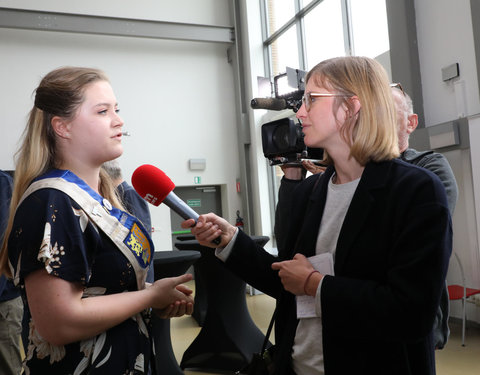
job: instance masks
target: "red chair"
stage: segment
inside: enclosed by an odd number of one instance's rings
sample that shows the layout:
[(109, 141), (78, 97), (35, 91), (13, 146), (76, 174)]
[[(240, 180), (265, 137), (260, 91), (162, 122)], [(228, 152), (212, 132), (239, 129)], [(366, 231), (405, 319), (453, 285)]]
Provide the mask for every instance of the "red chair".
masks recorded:
[(458, 256), (455, 252), (454, 255), (457, 261), (461, 275), (462, 285), (455, 284), (451, 285), (448, 285), (449, 300), (462, 300), (462, 346), (465, 346), (465, 339), (466, 317), (466, 302), (467, 298), (480, 293), (480, 289), (475, 289), (466, 287), (466, 281), (462, 264)]

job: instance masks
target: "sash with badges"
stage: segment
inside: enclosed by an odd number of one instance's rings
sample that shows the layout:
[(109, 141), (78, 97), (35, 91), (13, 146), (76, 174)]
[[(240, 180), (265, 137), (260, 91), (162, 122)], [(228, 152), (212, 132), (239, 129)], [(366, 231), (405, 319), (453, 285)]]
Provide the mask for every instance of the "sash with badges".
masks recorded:
[(81, 208), (87, 215), (91, 221), (95, 223), (116, 245), (121, 252), (125, 255), (132, 265), (135, 271), (137, 282), (137, 286), (139, 290), (145, 288), (145, 281), (147, 273), (152, 257), (154, 249), (152, 241), (147, 231), (138, 219), (126, 212), (112, 206), (110, 202), (101, 196), (92, 189), (82, 180), (69, 170), (52, 170), (34, 181), (25, 192), (18, 205), (29, 195), (38, 189), (50, 188), (59, 190), (70, 196)]

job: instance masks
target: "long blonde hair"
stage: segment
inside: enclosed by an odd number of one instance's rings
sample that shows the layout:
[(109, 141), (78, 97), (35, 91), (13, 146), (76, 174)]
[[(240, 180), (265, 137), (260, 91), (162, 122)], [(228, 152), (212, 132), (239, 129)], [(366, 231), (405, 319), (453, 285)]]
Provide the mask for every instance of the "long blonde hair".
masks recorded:
[[(388, 78), (385, 69), (376, 61), (366, 57), (350, 56), (333, 58), (323, 61), (310, 70), (306, 77), (306, 82), (313, 78), (315, 85), (331, 89), (346, 96), (334, 98), (334, 114), (342, 104), (347, 108), (347, 118), (340, 131), (343, 138), (350, 147), (350, 156), (355, 158), (362, 166), (371, 161), (377, 161), (389, 160), (399, 156), (398, 142), (396, 126), (396, 113)], [(352, 96), (357, 96), (361, 106), (356, 117)], [(324, 151), (324, 162), (331, 165), (333, 162), (326, 151)]]
[[(0, 271), (11, 277), (11, 272), (8, 266), (8, 253), (7, 249), (8, 239), (12, 228), (15, 211), (22, 196), (33, 180), (47, 171), (59, 166), (61, 162), (58, 157), (56, 150), (56, 138), (50, 122), (55, 115), (67, 119), (73, 119), (84, 100), (85, 89), (91, 84), (98, 81), (109, 81), (106, 75), (98, 69), (78, 67), (63, 67), (52, 71), (43, 78), (35, 91), (35, 98), (34, 107), (31, 109), (27, 123), (22, 135), (22, 143), (15, 155), (16, 167), (14, 177), (14, 183), (7, 226), (0, 252)], [(115, 186), (106, 172), (101, 169), (99, 193), (106, 198), (116, 207), (123, 208), (115, 192)]]

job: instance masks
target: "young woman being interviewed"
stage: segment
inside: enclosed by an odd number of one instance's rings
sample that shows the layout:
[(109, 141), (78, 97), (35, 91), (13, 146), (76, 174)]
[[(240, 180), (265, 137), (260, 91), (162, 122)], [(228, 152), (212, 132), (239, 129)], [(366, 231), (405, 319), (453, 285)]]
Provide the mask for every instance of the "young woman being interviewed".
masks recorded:
[(103, 72), (95, 69), (74, 67), (63, 67), (48, 73), (35, 91), (35, 100), (17, 157), (10, 218), (2, 247), (1, 269), (22, 287), (29, 313), (29, 331), (24, 368), (27, 374), (147, 374), (152, 353), (148, 327), (148, 316), (151, 307), (164, 318), (193, 313), (193, 302), (190, 289), (181, 284), (190, 280), (191, 275), (162, 279), (146, 286), (145, 277), (153, 255), (153, 245), (147, 232), (138, 219), (125, 212), (114, 192), (115, 187), (101, 167), (104, 162), (117, 158), (122, 154), (122, 120), (119, 116), (117, 102), (110, 83)]
[[(211, 246), (211, 240), (221, 235), (222, 242), (215, 252), (228, 267), (254, 287), (277, 299), (277, 313), (275, 323), (276, 352), (274, 356), (275, 374), (378, 375), (434, 375), (435, 369), (432, 328), (446, 274), (452, 243), (451, 223), (445, 192), (439, 179), (428, 171), (398, 160), (398, 147), (394, 104), (386, 72), (378, 62), (364, 57), (338, 57), (321, 62), (307, 73), (303, 103), (297, 114), (302, 124), (305, 144), (310, 147), (323, 148), (327, 169), (298, 183), (286, 213), (281, 216), (285, 237), (278, 249), (278, 258), (258, 247), (247, 235), (214, 214), (202, 215), (192, 231), (202, 245)], [(193, 224), (190, 219), (181, 224), (186, 228)], [(333, 266), (330, 271), (327, 265), (330, 259)]]

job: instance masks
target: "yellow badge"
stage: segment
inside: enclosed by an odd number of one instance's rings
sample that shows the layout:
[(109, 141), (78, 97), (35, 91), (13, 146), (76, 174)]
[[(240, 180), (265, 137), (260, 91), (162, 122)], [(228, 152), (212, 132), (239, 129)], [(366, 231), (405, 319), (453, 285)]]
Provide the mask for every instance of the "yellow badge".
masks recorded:
[(124, 242), (128, 248), (132, 251), (139, 262), (144, 268), (149, 264), (151, 257), (151, 252), (150, 243), (145, 235), (138, 225), (134, 223), (131, 229), (129, 234)]

